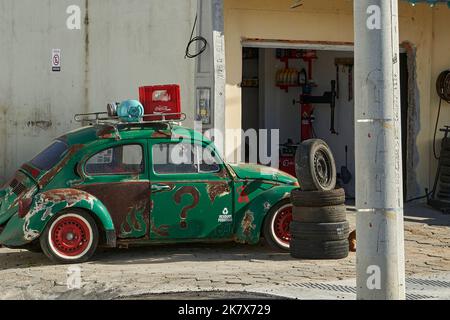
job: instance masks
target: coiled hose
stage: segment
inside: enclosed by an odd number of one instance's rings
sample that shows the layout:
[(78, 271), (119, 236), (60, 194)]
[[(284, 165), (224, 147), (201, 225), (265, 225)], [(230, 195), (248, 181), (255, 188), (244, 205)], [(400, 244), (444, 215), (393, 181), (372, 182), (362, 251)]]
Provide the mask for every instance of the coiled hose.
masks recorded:
[(439, 97), (440, 97), (439, 108), (435, 127), (433, 143), (433, 150), (435, 159), (438, 160), (441, 158), (437, 155), (436, 146), (436, 138), (439, 124), (442, 106), (443, 101), (450, 103), (450, 70), (446, 70), (441, 73), (438, 78), (436, 85), (437, 92)]

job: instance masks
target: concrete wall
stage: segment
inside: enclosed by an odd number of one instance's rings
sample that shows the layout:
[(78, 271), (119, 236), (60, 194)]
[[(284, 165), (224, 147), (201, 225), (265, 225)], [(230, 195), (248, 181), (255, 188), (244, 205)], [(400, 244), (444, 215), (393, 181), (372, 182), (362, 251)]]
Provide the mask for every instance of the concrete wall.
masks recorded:
[[(276, 75), (279, 69), (285, 69), (285, 63), (276, 58), (276, 49), (264, 49), (263, 59), (264, 59), (263, 69), (261, 71), (261, 86), (263, 97), (261, 107), (263, 112), (261, 122), (261, 129), (280, 129), (280, 143), (285, 144), (290, 137), (296, 144), (300, 139), (300, 130), (301, 118), (299, 110), (300, 106), (293, 106), (293, 100), (299, 100), (300, 88), (292, 88), (287, 92), (276, 87)], [(300, 60), (290, 60), (289, 67), (301, 70), (304, 66)]]
[[(186, 124), (191, 125), (195, 100), (194, 93), (194, 60), (184, 59), (185, 47), (190, 36), (197, 6), (196, 0), (9, 0), (0, 0), (0, 184), (22, 163), (28, 160), (49, 143), (52, 139), (77, 126), (72, 120), (75, 113), (87, 111), (104, 111), (108, 102), (138, 97), (138, 86), (143, 85), (178, 83), (182, 88), (182, 99), (184, 110), (190, 117)], [(82, 26), (81, 30), (68, 30), (66, 26), (67, 15), (66, 10), (69, 5), (78, 5), (81, 9), (82, 22), (88, 16), (88, 23)], [(51, 51), (54, 47), (62, 50), (62, 73), (51, 72)], [(29, 121), (51, 121), (51, 127), (36, 126), (32, 123), (28, 126)]]
[[(291, 8), (292, 0), (249, 0), (245, 1), (235, 0), (225, 0), (225, 25), (227, 72), (227, 107), (226, 126), (230, 128), (239, 128), (241, 121), (241, 91), (238, 85), (241, 81), (242, 63), (242, 41), (249, 38), (256, 39), (345, 43), (354, 42), (353, 21), (353, 0), (305, 0), (303, 6), (293, 10)], [(448, 53), (449, 39), (450, 10), (443, 6), (432, 8), (425, 5), (410, 6), (407, 2), (400, 1), (400, 42), (409, 42), (415, 49), (415, 83), (418, 89), (412, 95), (415, 100), (412, 113), (418, 117), (411, 129), (410, 136), (416, 137), (414, 150), (407, 160), (414, 173), (409, 184), (409, 197), (423, 193), (425, 188), (432, 184), (435, 162), (432, 155), (432, 134), (437, 107), (437, 103), (434, 85), (438, 73), (443, 69), (450, 67), (450, 57)], [(443, 112), (443, 122), (448, 122), (450, 107)]]

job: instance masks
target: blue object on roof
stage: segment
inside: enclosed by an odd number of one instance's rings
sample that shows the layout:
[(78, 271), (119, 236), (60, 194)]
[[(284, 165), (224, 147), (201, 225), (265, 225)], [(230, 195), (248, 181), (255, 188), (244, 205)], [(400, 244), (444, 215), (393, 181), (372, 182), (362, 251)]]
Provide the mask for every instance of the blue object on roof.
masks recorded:
[(117, 110), (117, 114), (119, 118), (122, 122), (140, 122), (142, 119), (144, 115), (144, 108), (142, 104), (138, 101), (136, 100), (127, 100), (122, 102), (119, 106)]

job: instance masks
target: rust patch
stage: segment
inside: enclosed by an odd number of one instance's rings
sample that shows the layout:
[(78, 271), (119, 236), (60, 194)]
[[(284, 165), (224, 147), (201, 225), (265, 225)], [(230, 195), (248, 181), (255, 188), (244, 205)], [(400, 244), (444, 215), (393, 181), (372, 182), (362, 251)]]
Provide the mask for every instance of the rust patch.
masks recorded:
[(247, 211), (243, 220), (241, 225), (243, 233), (246, 237), (250, 236), (252, 232), (256, 227), (257, 226), (253, 223), (254, 221), (254, 213), (250, 211)]
[(145, 212), (147, 206), (147, 201), (141, 201), (132, 206), (128, 213), (126, 220), (122, 223), (121, 230), (121, 235), (130, 235), (134, 233), (134, 232), (147, 233), (148, 228), (148, 224), (143, 221), (139, 221), (139, 212)]
[(215, 202), (216, 198), (224, 196), (230, 193), (231, 191), (230, 187), (229, 187), (228, 183), (224, 182), (219, 182), (221, 183), (211, 183), (207, 185), (207, 192), (212, 203)]
[(114, 127), (111, 126), (107, 126), (102, 128), (98, 130), (97, 131), (97, 136), (102, 139), (110, 139), (114, 137), (115, 130)]
[(193, 200), (192, 204), (188, 205), (183, 208), (181, 213), (180, 216), (180, 225), (182, 229), (186, 229), (188, 226), (187, 227), (187, 222), (188, 212), (193, 209), (197, 206), (200, 200), (200, 194), (198, 190), (194, 187), (188, 186), (186, 186), (181, 188), (175, 193), (174, 198), (174, 199), (177, 204), (181, 204), (182, 197), (185, 195), (191, 195), (193, 199)]
[[(86, 192), (93, 195), (105, 205), (109, 212), (113, 221), (118, 238), (120, 235), (121, 226), (126, 222), (127, 217), (130, 212), (130, 208), (134, 208), (138, 204), (144, 207), (143, 218), (145, 222), (147, 231), (150, 222), (150, 200), (151, 196), (150, 183), (143, 181), (141, 182), (130, 182), (104, 183), (76, 186), (75, 188)], [(146, 237), (150, 236), (147, 233)]]
[(159, 130), (157, 131), (156, 131), (152, 134), (151, 138), (171, 138), (172, 136), (172, 132), (167, 130)]
[(222, 169), (218, 174), (217, 172), (217, 176), (224, 179), (228, 179), (228, 177), (229, 179), (228, 174), (226, 169)]
[(161, 237), (169, 237), (169, 226), (167, 225), (162, 225), (158, 227), (157, 228), (153, 219), (151, 221), (151, 231), (155, 234)]
[(42, 194), (43, 199), (45, 202), (60, 203), (60, 202), (75, 203), (85, 200), (90, 202), (91, 198), (90, 195), (84, 192), (79, 192), (78, 190), (72, 189), (56, 189)]

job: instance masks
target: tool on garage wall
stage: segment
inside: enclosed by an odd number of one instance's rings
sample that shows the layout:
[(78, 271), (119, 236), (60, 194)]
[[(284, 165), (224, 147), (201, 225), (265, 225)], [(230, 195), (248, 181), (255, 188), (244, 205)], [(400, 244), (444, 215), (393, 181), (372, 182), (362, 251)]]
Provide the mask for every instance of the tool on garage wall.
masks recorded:
[[(299, 103), (302, 105), (311, 106), (315, 104), (329, 104), (331, 109), (330, 124), (330, 132), (334, 135), (339, 135), (335, 128), (335, 119), (336, 97), (336, 81), (332, 79), (331, 84), (331, 91), (327, 91), (321, 96), (314, 96), (310, 94), (311, 90), (304, 92), (300, 97), (300, 101), (295, 101), (294, 99), (294, 104)], [(306, 137), (306, 139), (302, 136), (303, 141), (311, 137)]]
[(347, 69), (348, 69), (348, 101), (352, 101), (354, 97), (353, 68), (354, 70), (354, 58), (337, 58), (335, 59), (336, 71), (336, 80), (337, 86), (336, 95), (337, 99), (340, 99), (340, 72), (341, 68), (344, 72), (346, 68)]

